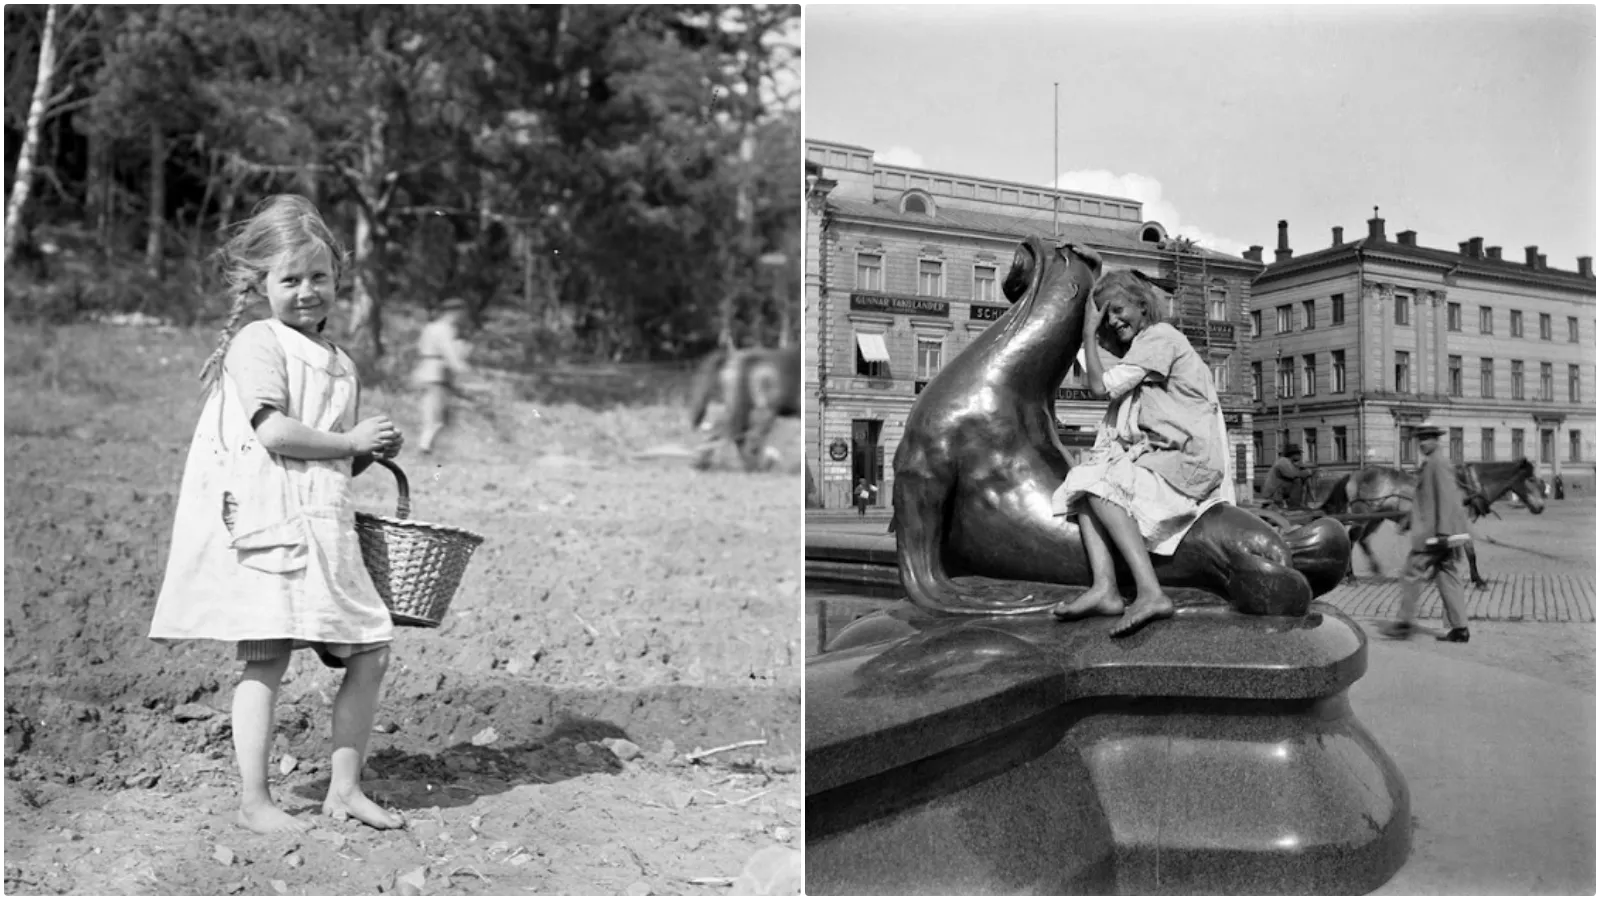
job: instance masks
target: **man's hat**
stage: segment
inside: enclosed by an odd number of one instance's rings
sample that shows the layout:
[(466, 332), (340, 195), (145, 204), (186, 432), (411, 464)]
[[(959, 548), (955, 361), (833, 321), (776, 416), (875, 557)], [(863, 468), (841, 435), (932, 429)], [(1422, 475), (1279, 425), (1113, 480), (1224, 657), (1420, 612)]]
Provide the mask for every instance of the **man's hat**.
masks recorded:
[(1414, 433), (1418, 438), (1443, 436), (1446, 432), (1446, 428), (1440, 426), (1430, 419), (1424, 421), (1414, 429)]
[(1290, 443), (1286, 445), (1283, 452), (1283, 456), (1293, 456), (1302, 454), (1302, 448), (1297, 444)]

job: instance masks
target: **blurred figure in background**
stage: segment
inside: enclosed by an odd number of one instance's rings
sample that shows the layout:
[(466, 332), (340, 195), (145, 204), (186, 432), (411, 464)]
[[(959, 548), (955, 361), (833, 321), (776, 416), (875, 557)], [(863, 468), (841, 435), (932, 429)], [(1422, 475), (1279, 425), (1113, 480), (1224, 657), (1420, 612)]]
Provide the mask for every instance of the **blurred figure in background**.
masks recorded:
[(467, 362), (472, 346), (462, 335), (471, 327), (467, 302), (459, 297), (450, 297), (443, 302), (435, 319), (421, 330), (418, 340), (418, 363), (412, 379), (422, 391), (420, 403), (421, 430), (420, 449), (422, 453), (431, 453), (436, 440), (448, 423), (450, 396), (459, 392), (460, 382), (471, 373)]
[(1264, 487), (1264, 504), (1295, 508), (1304, 507), (1308, 501), (1307, 490), (1308, 483), (1315, 473), (1315, 468), (1301, 466), (1302, 450), (1298, 444), (1286, 444), (1281, 456), (1270, 469)]

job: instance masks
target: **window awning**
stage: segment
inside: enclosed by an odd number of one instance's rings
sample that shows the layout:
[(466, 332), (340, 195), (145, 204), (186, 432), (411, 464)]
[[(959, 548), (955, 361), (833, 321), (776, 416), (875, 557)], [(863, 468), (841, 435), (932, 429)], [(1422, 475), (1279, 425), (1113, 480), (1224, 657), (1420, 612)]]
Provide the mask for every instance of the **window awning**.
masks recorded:
[(858, 346), (863, 357), (868, 363), (890, 363), (890, 357), (882, 334), (858, 333), (856, 337)]

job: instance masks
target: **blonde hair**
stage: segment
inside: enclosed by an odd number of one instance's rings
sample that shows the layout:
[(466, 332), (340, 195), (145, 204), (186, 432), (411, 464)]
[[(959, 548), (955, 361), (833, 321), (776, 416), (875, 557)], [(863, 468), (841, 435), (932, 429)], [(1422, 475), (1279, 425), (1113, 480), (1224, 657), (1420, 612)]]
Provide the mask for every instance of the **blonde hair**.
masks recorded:
[(204, 363), (199, 375), (204, 393), (208, 393), (219, 381), (228, 347), (246, 311), (256, 302), (265, 299), (264, 280), (269, 268), (286, 253), (303, 253), (320, 246), (328, 250), (332, 258), (336, 283), (343, 269), (345, 252), (312, 202), (299, 194), (277, 194), (260, 201), (216, 255), (226, 293), (231, 299), (230, 315), (220, 334), (217, 347)]
[[(1103, 274), (1094, 287), (1091, 300), (1101, 309), (1107, 308), (1116, 299), (1125, 299), (1143, 309), (1148, 326), (1164, 321), (1160, 291), (1141, 271), (1130, 269), (1119, 269)], [(1114, 347), (1121, 345), (1108, 321), (1103, 320), (1097, 336), (1104, 347), (1108, 341)]]

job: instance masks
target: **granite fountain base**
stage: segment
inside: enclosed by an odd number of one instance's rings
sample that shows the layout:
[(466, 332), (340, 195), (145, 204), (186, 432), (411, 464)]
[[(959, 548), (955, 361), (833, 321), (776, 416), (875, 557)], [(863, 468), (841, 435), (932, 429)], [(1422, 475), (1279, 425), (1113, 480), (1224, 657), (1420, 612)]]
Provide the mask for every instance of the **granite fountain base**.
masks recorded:
[[(1346, 692), (1366, 672), (1367, 640), (1357, 624), (1323, 603), (1301, 618), (1243, 616), (1203, 592), (1179, 592), (1180, 613), (1124, 639), (1111, 639), (1109, 618), (1062, 624), (1045, 616), (972, 618), (929, 615), (903, 603), (852, 622), (806, 663), (807, 894), (1350, 894), (1377, 889), (1405, 863), (1411, 840), (1410, 794), (1398, 769), (1352, 712)], [(834, 564), (873, 567), (855, 548)]]

